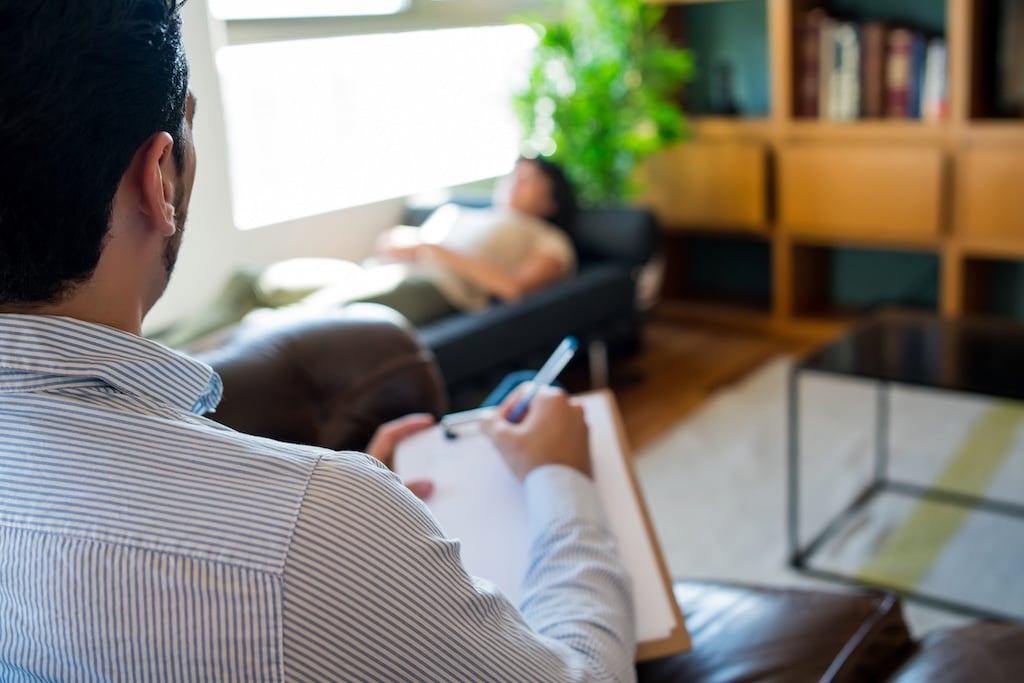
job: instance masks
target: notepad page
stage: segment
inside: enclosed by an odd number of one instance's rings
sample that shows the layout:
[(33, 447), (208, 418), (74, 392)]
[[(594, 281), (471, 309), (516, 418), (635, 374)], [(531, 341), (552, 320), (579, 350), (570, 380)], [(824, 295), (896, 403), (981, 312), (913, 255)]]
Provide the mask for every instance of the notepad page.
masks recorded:
[[(406, 481), (422, 478), (433, 480), (436, 489), (427, 503), (446, 535), (461, 540), (462, 558), (469, 573), (495, 583), (515, 605), (519, 603), (528, 560), (529, 542), (524, 494), (519, 483), (486, 437), (471, 427), (454, 440), (446, 439), (439, 427), (416, 434), (400, 444), (395, 457), (395, 471)], [(610, 526), (633, 579), (639, 642), (648, 642), (669, 636), (676, 622), (671, 597), (666, 595), (655, 548), (647, 530), (632, 481), (628, 454), (622, 454), (616, 426), (617, 417), (609, 394), (595, 393), (579, 397), (588, 422), (594, 479), (610, 521)]]
[(515, 604), (519, 604), (521, 585), (527, 569), (529, 539), (526, 516), (525, 498), (521, 484), (504, 463), (499, 453), (474, 426), (462, 426), (459, 438), (447, 440), (440, 426), (421, 432), (401, 442), (394, 458), (395, 471), (405, 480), (428, 479), (434, 483), (434, 492), (426, 502), (446, 535), (460, 541), (463, 564), (471, 574), (492, 582)]

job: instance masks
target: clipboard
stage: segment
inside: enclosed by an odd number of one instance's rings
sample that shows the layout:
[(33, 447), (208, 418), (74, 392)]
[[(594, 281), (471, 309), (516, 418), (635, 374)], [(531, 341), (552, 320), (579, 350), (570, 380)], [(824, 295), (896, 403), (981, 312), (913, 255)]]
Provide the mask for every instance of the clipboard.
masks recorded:
[[(435, 483), (435, 492), (426, 502), (447, 535), (461, 540), (463, 561), (470, 573), (493, 582), (517, 605), (528, 556), (529, 539), (526, 528), (526, 510), (520, 482), (514, 477), (488, 439), (477, 430), (462, 430), (456, 440), (447, 439), (439, 426), (406, 438), (397, 449), (394, 460), (395, 473), (406, 479), (427, 478)], [(582, 404), (589, 429), (594, 478), (625, 562), (633, 578), (636, 607), (638, 645), (636, 661), (644, 661), (690, 650), (691, 644), (683, 616), (673, 594), (670, 576), (635, 474), (620, 415), (612, 392), (605, 390), (584, 393), (574, 397)]]

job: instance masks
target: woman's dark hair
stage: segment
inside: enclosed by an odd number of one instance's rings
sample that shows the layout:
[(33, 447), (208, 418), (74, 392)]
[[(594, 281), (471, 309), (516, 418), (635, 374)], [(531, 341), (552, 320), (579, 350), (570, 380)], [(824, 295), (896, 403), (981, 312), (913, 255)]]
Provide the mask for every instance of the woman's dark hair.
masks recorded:
[(575, 226), (576, 215), (578, 208), (574, 189), (561, 166), (547, 158), (541, 157), (529, 158), (523, 156), (523, 160), (530, 161), (536, 164), (538, 168), (550, 181), (552, 195), (556, 208), (554, 213), (543, 218), (571, 235)]
[(58, 302), (74, 285), (88, 279), (95, 270), (107, 236), (115, 193), (138, 148), (155, 133), (168, 132), (174, 139), (173, 158), (180, 172), (184, 165), (183, 135), (189, 72), (181, 40), (180, 0), (0, 0), (0, 305), (35, 305)]

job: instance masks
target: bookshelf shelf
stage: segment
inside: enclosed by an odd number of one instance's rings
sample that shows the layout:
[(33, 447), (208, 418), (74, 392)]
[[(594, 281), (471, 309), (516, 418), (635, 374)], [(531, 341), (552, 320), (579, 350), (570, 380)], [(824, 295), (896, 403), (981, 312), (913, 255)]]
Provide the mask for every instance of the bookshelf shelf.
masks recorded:
[(1024, 144), (1024, 122), (1011, 122), (1003, 120), (974, 120), (969, 123), (961, 135), (966, 142), (983, 142), (999, 143)]
[(774, 133), (774, 123), (769, 117), (738, 118), (734, 117), (711, 116), (695, 117), (690, 120), (691, 130), (695, 138), (703, 140), (770, 139)]
[(949, 126), (945, 123), (929, 123), (888, 120), (862, 120), (846, 122), (795, 120), (786, 127), (786, 132), (792, 139), (851, 141), (914, 142), (938, 141), (943, 139), (949, 135)]
[(943, 239), (938, 236), (930, 237), (902, 237), (884, 233), (868, 234), (838, 238), (834, 236), (826, 235), (803, 234), (799, 232), (789, 231), (789, 237), (794, 247), (846, 248), (850, 249), (891, 250), (937, 254), (943, 245)]
[[(705, 231), (742, 242), (757, 234), (770, 253), (770, 276), (765, 287), (773, 322), (782, 326), (814, 320), (829, 321), (864, 306), (847, 302), (837, 289), (874, 291), (870, 306), (891, 304), (931, 308), (947, 315), (980, 312), (1024, 318), (1024, 213), (1017, 210), (1019, 188), (1024, 187), (1024, 0), (724, 0), (689, 2), (668, 0), (670, 32), (694, 51), (698, 69), (725, 59), (740, 45), (752, 45), (747, 57), (764, 47), (763, 66), (739, 59), (745, 92), (765, 92), (760, 105), (735, 117), (692, 108), (692, 153), (673, 151), (656, 164), (649, 183), (663, 197), (684, 197), (687, 187), (698, 188), (672, 212), (651, 201), (668, 234), (683, 242)], [(919, 97), (917, 106), (870, 117), (866, 100), (844, 101), (846, 109), (811, 115), (807, 105), (807, 19), (828, 16), (836, 24), (851, 22), (861, 40), (869, 23), (884, 35), (882, 78), (891, 78), (889, 61), (895, 53), (909, 60), (903, 75), (921, 80), (919, 89), (895, 97)], [(917, 52), (907, 55), (889, 43), (893, 30), (908, 30)], [(925, 82), (930, 44), (944, 46), (939, 61), (933, 63), (930, 90)], [(819, 94), (834, 87), (819, 74), (817, 104), (833, 105)], [(685, 263), (666, 270), (666, 280), (686, 277)], [(886, 81), (881, 95), (889, 99), (894, 85)], [(738, 205), (747, 207), (741, 221), (734, 220)], [(858, 61), (858, 84), (865, 76), (865, 65)], [(733, 277), (737, 269), (723, 267), (723, 278)], [(687, 215), (685, 207), (700, 207)]]
[(1024, 259), (1024, 240), (1012, 239), (997, 239), (987, 240), (974, 238), (966, 240), (960, 243), (959, 248), (963, 256), (968, 259), (975, 258), (993, 260), (1016, 261)]

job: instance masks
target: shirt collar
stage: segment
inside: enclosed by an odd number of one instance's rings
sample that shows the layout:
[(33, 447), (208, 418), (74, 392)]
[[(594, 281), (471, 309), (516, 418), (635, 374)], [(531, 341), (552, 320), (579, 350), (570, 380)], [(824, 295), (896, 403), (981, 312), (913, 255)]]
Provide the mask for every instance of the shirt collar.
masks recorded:
[(199, 414), (212, 411), (220, 401), (222, 390), (221, 379), (210, 366), (148, 339), (118, 329), (65, 317), (37, 315), (0, 314), (0, 393), (11, 390), (12, 383), (6, 381), (16, 376), (21, 378), (91, 380), (128, 394)]

